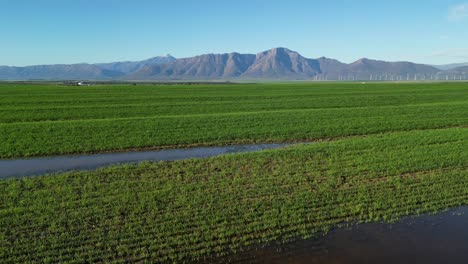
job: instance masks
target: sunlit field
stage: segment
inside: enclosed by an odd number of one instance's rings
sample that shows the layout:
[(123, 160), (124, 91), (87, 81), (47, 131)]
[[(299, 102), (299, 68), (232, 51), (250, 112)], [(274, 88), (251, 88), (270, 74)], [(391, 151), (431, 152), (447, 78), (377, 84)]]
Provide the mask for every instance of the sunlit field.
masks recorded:
[(352, 135), (364, 135), (404, 131), (465, 126), (468, 122), (468, 85), (464, 83), (423, 83), (415, 84), (375, 83), (335, 83), (313, 84), (300, 84), (189, 85), (119, 85), (80, 87), (52, 85), (24, 85), (0, 84), (0, 158), (6, 158), (74, 153), (81, 153), (182, 146), (267, 142), (297, 142), (344, 137)]
[(108, 152), (132, 149), (151, 149), (244, 143), (295, 142), (299, 144), (280, 149), (199, 159), (164, 162), (146, 162), (135, 165), (123, 165), (94, 170), (0, 181), (0, 258), (7, 263), (56, 262), (172, 262), (176, 263), (210, 259), (273, 242), (283, 242), (318, 236), (339, 225), (361, 222), (394, 221), (404, 216), (432, 212), (468, 204), (468, 83), (302, 83), (298, 84), (169, 85), (118, 85), (81, 87), (77, 86), (0, 84), (0, 157), (9, 159), (31, 156), (46, 156), (58, 154)]

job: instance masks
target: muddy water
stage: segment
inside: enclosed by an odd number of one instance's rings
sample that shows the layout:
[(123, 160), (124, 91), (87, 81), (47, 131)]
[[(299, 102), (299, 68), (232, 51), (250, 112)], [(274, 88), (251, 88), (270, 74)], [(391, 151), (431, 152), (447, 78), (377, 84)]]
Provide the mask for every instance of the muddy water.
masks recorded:
[(454, 209), (435, 215), (429, 215), (406, 218), (397, 223), (391, 224), (378, 223), (358, 225), (350, 228), (339, 228), (331, 231), (324, 237), (281, 245), (274, 245), (249, 251), (222, 259), (212, 259), (203, 262), (210, 263), (315, 263), (333, 264), (350, 263), (374, 263), (378, 264), (411, 263), (437, 263), (464, 264), (468, 263), (468, 206)]
[(151, 151), (124, 152), (87, 155), (70, 155), (28, 159), (0, 160), (0, 179), (16, 177), (32, 176), (73, 170), (89, 170), (111, 165), (115, 164), (134, 163), (145, 161), (159, 161), (178, 160), (192, 158), (202, 158), (231, 153), (249, 152), (267, 149), (280, 148), (288, 144), (253, 144), (251, 145), (238, 145), (215, 147), (204, 147), (184, 149), (174, 149)]

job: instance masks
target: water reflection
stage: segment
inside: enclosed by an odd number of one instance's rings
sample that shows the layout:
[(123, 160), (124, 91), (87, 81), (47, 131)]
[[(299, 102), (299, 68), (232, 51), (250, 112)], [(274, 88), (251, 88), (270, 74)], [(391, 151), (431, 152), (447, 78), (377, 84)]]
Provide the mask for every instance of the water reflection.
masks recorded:
[(377, 223), (363, 224), (348, 228), (338, 228), (323, 237), (281, 245), (273, 245), (220, 259), (211, 259), (203, 262), (212, 263), (294, 263), (300, 264), (311, 263), (333, 264), (344, 263), (380, 263), (384, 264), (405, 263), (457, 263), (464, 264), (468, 263), (468, 207), (465, 206), (435, 215), (429, 215), (406, 218), (399, 222), (393, 224)]
[(159, 161), (178, 160), (192, 158), (202, 158), (231, 153), (249, 152), (282, 147), (288, 144), (253, 144), (249, 145), (238, 145), (215, 147), (205, 147), (182, 149), (172, 149), (153, 151), (147, 151), (125, 152), (85, 155), (70, 155), (49, 157), (25, 159), (7, 160), (0, 160), (0, 179), (15, 177), (31, 176), (73, 170), (90, 170), (109, 165), (127, 163), (135, 163), (145, 161)]

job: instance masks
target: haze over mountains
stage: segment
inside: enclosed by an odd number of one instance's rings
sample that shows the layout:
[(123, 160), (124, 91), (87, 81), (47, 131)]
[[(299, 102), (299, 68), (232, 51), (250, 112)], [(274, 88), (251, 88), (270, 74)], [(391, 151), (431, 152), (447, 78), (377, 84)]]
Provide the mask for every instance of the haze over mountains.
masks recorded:
[(19, 67), (0, 66), (0, 80), (29, 80), (33, 79), (56, 80), (193, 80), (456, 80), (468, 78), (468, 68), (462, 64), (451, 67), (447, 65), (438, 67), (410, 62), (391, 62), (372, 60), (364, 58), (349, 64), (343, 63), (337, 60), (323, 57), (316, 59), (305, 58), (298, 53), (285, 48), (276, 48), (255, 54), (241, 54), (237, 53), (221, 54), (208, 54), (187, 58), (177, 59), (169, 55), (149, 59), (141, 61), (133, 61), (90, 64), (46, 65)]
[(468, 62), (466, 63), (457, 63), (441, 65), (431, 65), (438, 69), (443, 70), (449, 70), (465, 66), (468, 66)]

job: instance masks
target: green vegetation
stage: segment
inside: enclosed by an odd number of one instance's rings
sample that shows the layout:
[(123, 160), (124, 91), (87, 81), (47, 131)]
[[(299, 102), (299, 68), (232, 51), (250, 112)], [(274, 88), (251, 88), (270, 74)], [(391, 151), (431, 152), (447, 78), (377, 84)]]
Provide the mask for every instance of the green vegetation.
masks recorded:
[(421, 83), (417, 84), (373, 83), (323, 83), (319, 84), (270, 84), (170, 86), (145, 85), (129, 86), (124, 85), (79, 87), (35, 85), (0, 84), (0, 158), (107, 151), (137, 148), (163, 148), (175, 146), (209, 145), (262, 142), (281, 142), (326, 139), (332, 139), (274, 150), (171, 162), (147, 162), (137, 165), (118, 166), (96, 170), (0, 181), (0, 263), (167, 262), (188, 262), (227, 254), (268, 242), (293, 240), (320, 234), (341, 223), (377, 221), (393, 221), (403, 216), (435, 211), (468, 203), (468, 85), (464, 83)]
[(407, 214), (428, 212), (468, 203), (468, 128), (450, 128), (420, 131), (401, 132), (302, 145), (284, 149), (173, 162), (145, 163), (134, 166), (113, 167), (90, 172), (76, 172), (50, 176), (0, 181), (0, 257), (4, 263), (49, 262), (177, 262), (194, 260), (209, 256), (226, 254), (254, 244), (305, 237), (320, 233), (341, 222), (392, 220)]
[(379, 83), (325, 83), (321, 84), (255, 84), (233, 85), (137, 85), (119, 85), (79, 87), (44, 85), (28, 85), (0, 84), (0, 158), (109, 151), (138, 148), (162, 148), (174, 146), (211, 145), (243, 143), (300, 141), (389, 132), (461, 126), (468, 124), (468, 91), (466, 83), (389, 84)]

